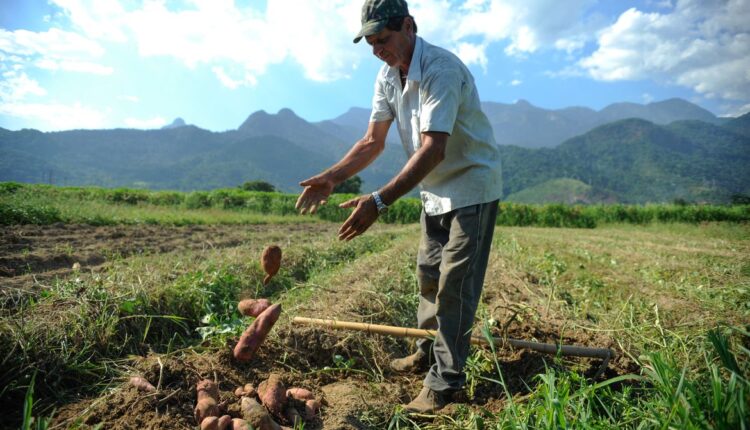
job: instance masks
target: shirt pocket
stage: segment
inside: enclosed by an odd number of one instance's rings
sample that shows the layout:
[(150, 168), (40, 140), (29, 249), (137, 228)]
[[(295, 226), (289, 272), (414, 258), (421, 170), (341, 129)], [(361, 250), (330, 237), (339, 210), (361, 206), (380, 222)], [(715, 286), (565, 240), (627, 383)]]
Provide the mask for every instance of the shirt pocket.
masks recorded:
[(412, 144), (415, 152), (417, 150), (421, 147), (420, 117), (420, 113), (418, 109), (411, 109), (410, 124), (411, 128), (412, 140)]

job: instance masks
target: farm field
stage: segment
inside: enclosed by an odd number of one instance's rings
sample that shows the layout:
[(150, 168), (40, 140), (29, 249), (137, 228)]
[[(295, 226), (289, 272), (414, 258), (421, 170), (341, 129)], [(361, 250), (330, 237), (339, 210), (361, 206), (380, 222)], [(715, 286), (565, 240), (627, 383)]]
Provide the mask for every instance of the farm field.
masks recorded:
[[(483, 295), (475, 326), (476, 334), (613, 349), (616, 354), (603, 374), (593, 380), (601, 360), (546, 355), (507, 347), (474, 347), (467, 367), (468, 381), (459, 401), (436, 416), (409, 416), (399, 407), (420, 391), (422, 374), (396, 374), (388, 369), (388, 360), (411, 351), (406, 339), (291, 324), (296, 316), (414, 327), (418, 292), (414, 275), (418, 224), (377, 224), (364, 235), (346, 244), (335, 239), (338, 223), (293, 218), (265, 223), (123, 224), (93, 226), (81, 223), (0, 226), (0, 361), (0, 397), (12, 413), (3, 416), (0, 428), (18, 428), (25, 419), (30, 428), (193, 429), (196, 383), (205, 378), (216, 380), (231, 415), (240, 414), (234, 389), (249, 382), (256, 385), (275, 372), (289, 386), (305, 387), (326, 401), (319, 415), (304, 422), (304, 429), (471, 428), (747, 428), (750, 351), (750, 227), (742, 223), (601, 225), (594, 229), (497, 227)], [(246, 364), (233, 361), (231, 349), (252, 318), (240, 316), (235, 307), (240, 298), (264, 298), (282, 305), (283, 313), (256, 357)], [(258, 257), (268, 244), (278, 244), (284, 252), (280, 273), (265, 287)], [(143, 393), (126, 382), (138, 374), (160, 388), (154, 393)]]

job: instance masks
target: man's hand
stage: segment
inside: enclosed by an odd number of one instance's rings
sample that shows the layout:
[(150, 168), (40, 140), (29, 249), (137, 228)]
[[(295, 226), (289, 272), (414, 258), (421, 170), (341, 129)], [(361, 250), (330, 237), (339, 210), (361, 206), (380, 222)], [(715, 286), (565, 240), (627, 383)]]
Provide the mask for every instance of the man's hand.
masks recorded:
[(305, 187), (297, 201), (295, 207), (303, 215), (307, 213), (314, 214), (320, 206), (327, 203), (327, 200), (333, 190), (334, 186), (333, 182), (323, 175), (318, 175), (301, 182), (299, 185)]
[(355, 208), (351, 214), (338, 231), (338, 239), (348, 241), (363, 233), (375, 222), (378, 217), (377, 207), (371, 195), (363, 195), (347, 201), (338, 206), (342, 208)]

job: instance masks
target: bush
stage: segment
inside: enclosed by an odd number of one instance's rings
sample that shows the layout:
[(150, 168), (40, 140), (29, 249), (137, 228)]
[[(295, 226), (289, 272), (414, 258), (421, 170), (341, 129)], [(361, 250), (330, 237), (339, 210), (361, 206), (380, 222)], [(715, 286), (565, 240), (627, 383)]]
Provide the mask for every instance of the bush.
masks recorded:
[(242, 184), (239, 188), (245, 191), (250, 191), (271, 192), (276, 192), (275, 187), (271, 184), (267, 182), (263, 181), (249, 181)]
[(117, 203), (122, 203), (135, 205), (141, 202), (147, 202), (149, 199), (149, 192), (144, 190), (138, 190), (122, 188), (118, 188), (110, 191), (107, 195), (107, 200)]
[(25, 186), (21, 184), (16, 182), (0, 182), (0, 195), (5, 194), (13, 194), (20, 189), (24, 187)]
[(356, 175), (347, 179), (343, 182), (334, 187), (333, 193), (346, 194), (361, 194), (361, 190), (362, 180), (358, 175)]
[(169, 191), (163, 191), (161, 192), (152, 193), (149, 199), (149, 203), (162, 206), (176, 206), (181, 205), (185, 201), (186, 197), (185, 193)]
[(196, 191), (188, 194), (185, 200), (185, 204), (186, 208), (190, 209), (194, 209), (207, 208), (211, 206), (211, 201), (209, 193), (204, 191)]
[(55, 208), (47, 206), (37, 206), (19, 203), (9, 202), (0, 202), (0, 224), (5, 225), (32, 224), (43, 225), (63, 221), (60, 212)]

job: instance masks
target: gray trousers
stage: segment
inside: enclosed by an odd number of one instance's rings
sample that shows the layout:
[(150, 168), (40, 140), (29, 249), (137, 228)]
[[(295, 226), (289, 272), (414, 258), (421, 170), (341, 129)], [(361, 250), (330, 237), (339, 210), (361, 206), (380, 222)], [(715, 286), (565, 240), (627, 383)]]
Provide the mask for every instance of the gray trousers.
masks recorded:
[(494, 229), (498, 205), (497, 201), (460, 208), (442, 215), (428, 216), (422, 210), (421, 221), (422, 234), (417, 260), (417, 276), (420, 289), (420, 298), (417, 317), (419, 328), (437, 330), (437, 335), (434, 341), (423, 339), (417, 342), (417, 347), (427, 353), (431, 360), (431, 367), (424, 381), (425, 386), (435, 391), (460, 390), (466, 379), (463, 369), (469, 353), (471, 330), (482, 290)]

